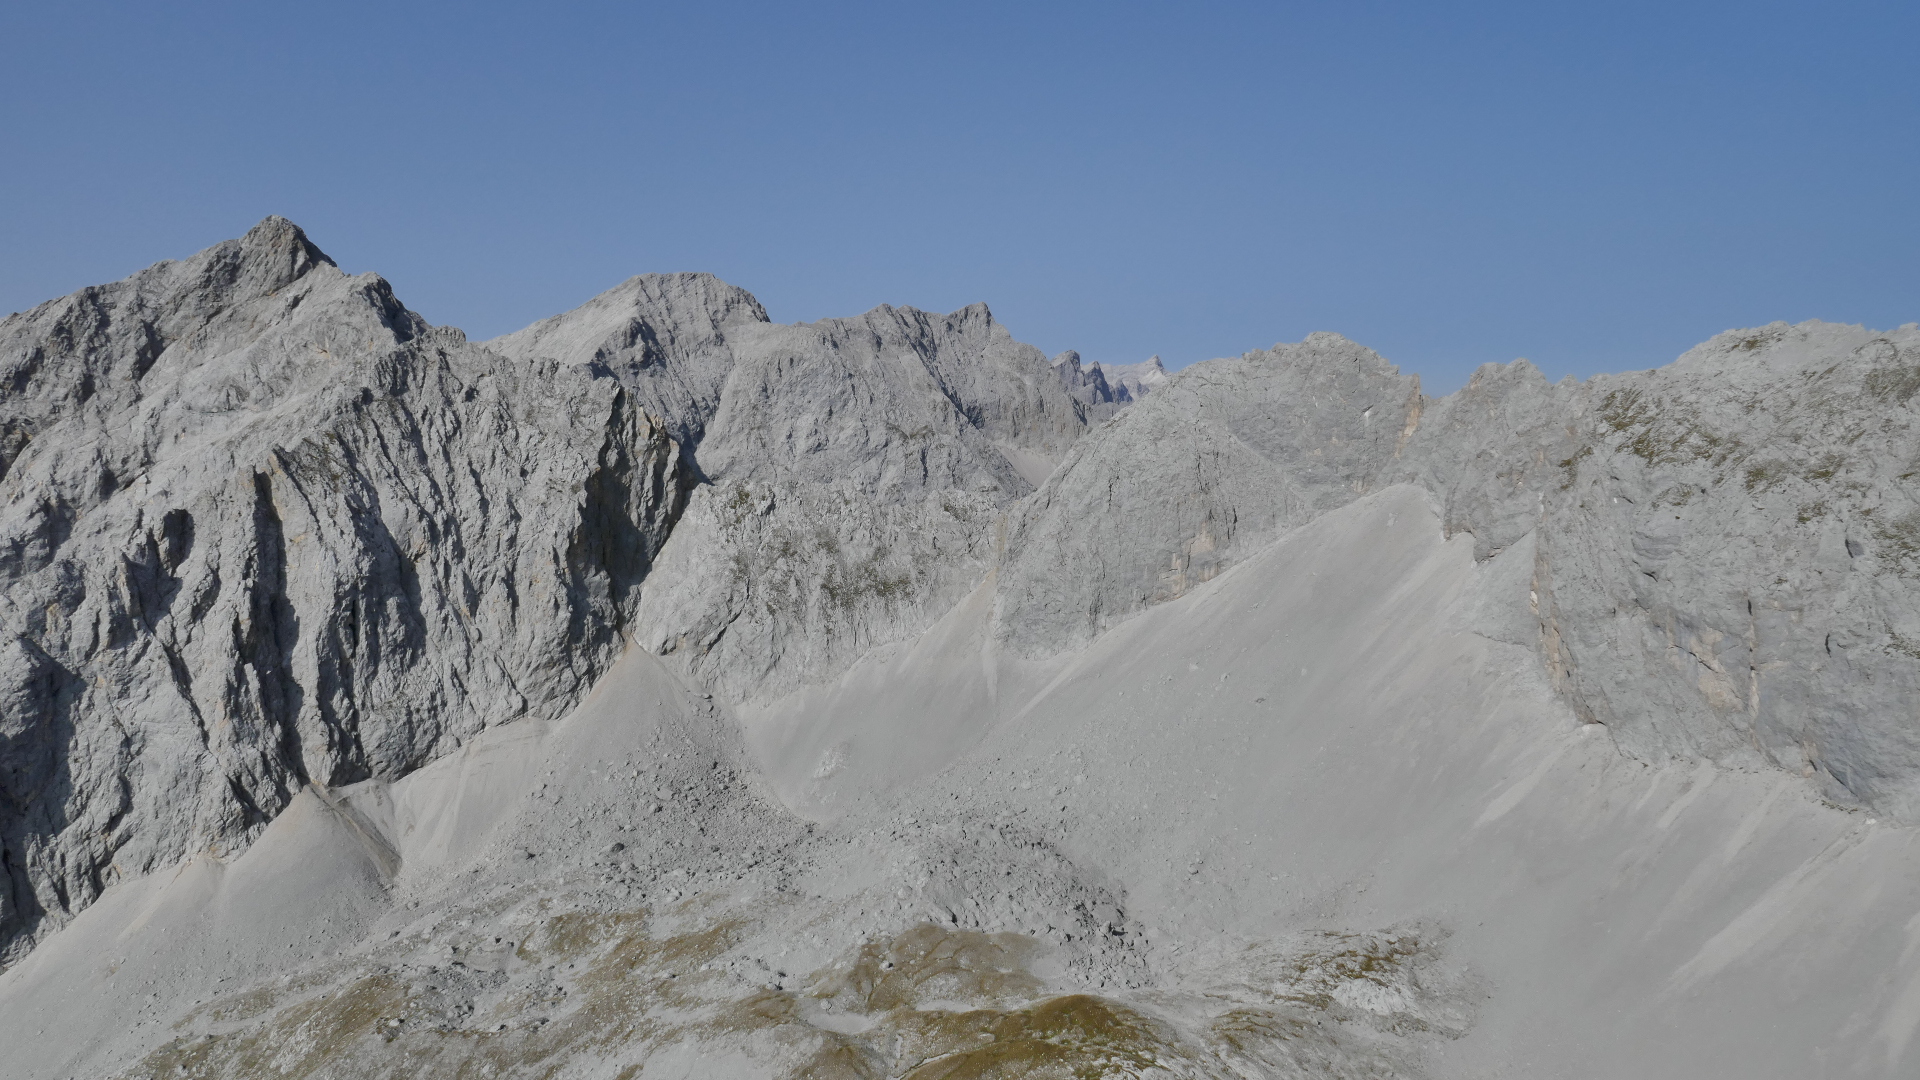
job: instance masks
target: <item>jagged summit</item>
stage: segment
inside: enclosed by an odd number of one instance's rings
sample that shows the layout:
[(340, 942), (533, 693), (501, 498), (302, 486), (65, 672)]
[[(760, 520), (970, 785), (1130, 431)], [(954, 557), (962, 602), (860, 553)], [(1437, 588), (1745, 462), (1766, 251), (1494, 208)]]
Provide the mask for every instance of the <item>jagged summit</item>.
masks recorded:
[(287, 281), (297, 277), (310, 265), (317, 264), (336, 265), (333, 260), (318, 248), (297, 224), (279, 215), (269, 215), (250, 229), (238, 242), (242, 250), (256, 257), (275, 258), (283, 253), (287, 261)]
[(1082, 403), (1090, 419), (1102, 422), (1165, 383), (1168, 377), (1157, 355), (1144, 363), (1132, 365), (1106, 365), (1096, 362), (1082, 368), (1080, 353), (1068, 349), (1050, 361), (1070, 395)]
[(616, 383), (573, 367), (507, 361), (417, 317), (374, 275), (345, 276), (285, 219), (268, 219), (244, 237), (0, 322), (5, 470), (0, 495), (0, 694), (8, 703), (0, 947), (9, 958), (81, 909), (112, 882), (170, 865), (190, 852), (241, 848), (306, 785), (404, 774), (497, 722), (567, 711), (611, 660), (643, 571), (686, 495), (677, 449), (652, 421), (623, 401)]
[(1181, 369), (1043, 357), (976, 304), (945, 315), (885, 304), (854, 317), (775, 325), (752, 295), (706, 274), (645, 275), (491, 343), (426, 324), (375, 275), (346, 276), (290, 222), (270, 217), (243, 237), (0, 321), (0, 1045), (8, 1078), (501, 1075), (904, 1076), (1159, 1074), (1197, 1077), (1498, 1075), (1518, 1061), (1551, 1076), (1909, 1076), (1920, 1049), (1909, 926), (1920, 869), (1908, 839), (1920, 812), (1920, 502), (1920, 329), (1782, 323), (1720, 335), (1664, 368), (1551, 384), (1528, 362), (1483, 366), (1461, 391), (1435, 399), (1379, 353), (1331, 332)]
[(1098, 364), (1107, 381), (1116, 388), (1116, 392), (1124, 392), (1129, 400), (1136, 400), (1157, 389), (1170, 378), (1157, 353), (1144, 362), (1128, 365)]
[(655, 586), (647, 591), (644, 642), (655, 650), (681, 655), (738, 699), (784, 691), (849, 664), (867, 648), (914, 633), (970, 589), (986, 567), (993, 519), (1034, 486), (1084, 431), (1088, 417), (1051, 376), (1041, 353), (1014, 340), (981, 303), (945, 315), (883, 304), (857, 317), (788, 325), (771, 323), (753, 298), (711, 277), (636, 278), (577, 309), (487, 344), (510, 357), (605, 364), (649, 414), (661, 417), (703, 479)]

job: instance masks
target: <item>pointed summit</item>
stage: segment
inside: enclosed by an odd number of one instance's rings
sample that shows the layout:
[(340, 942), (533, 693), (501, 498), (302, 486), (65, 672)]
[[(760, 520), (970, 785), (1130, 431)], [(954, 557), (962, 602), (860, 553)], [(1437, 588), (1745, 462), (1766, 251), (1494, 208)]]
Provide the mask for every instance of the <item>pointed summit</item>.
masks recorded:
[[(244, 282), (255, 295), (278, 291), (320, 265), (335, 266), (335, 262), (313, 243), (299, 226), (284, 217), (271, 214), (254, 226), (239, 241), (229, 241), (236, 249), (238, 273), (235, 280)], [(214, 250), (228, 246), (219, 244)]]

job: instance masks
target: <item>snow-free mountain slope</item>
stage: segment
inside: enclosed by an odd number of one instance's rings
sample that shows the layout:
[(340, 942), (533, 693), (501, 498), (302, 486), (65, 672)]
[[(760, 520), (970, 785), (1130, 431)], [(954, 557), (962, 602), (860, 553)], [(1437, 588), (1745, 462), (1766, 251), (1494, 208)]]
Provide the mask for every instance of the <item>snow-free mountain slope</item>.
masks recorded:
[(0, 487), (0, 862), (0, 947), (10, 959), (117, 879), (165, 869), (192, 853), (244, 846), (305, 785), (404, 775), (493, 723), (565, 714), (617, 654), (638, 586), (692, 483), (674, 444), (614, 381), (571, 366), (509, 362), (409, 313), (377, 276), (345, 276), (289, 222), (270, 218), (241, 239), (0, 321), (0, 361), (11, 389), (0, 409), (19, 449)]
[[(57, 964), (66, 934), (0, 979), (8, 1016), (62, 1035), (83, 1003), (134, 989), (123, 1009), (146, 1024), (80, 1026), (113, 1034), (87, 1058), (66, 1038), (35, 1041), (33, 1061), (125, 1062), (97, 1075), (256, 1076), (268, 1061), (294, 1075), (453, 1076), (482, 1060), (502, 1075), (612, 1075), (633, 1067), (723, 1075), (1005, 1075), (1022, 1062), (1158, 1064), (1174, 1075), (1520, 1077), (1901, 1075), (1911, 1060), (1920, 972), (1902, 931), (1920, 874), (1909, 831), (1819, 804), (1793, 776), (1628, 761), (1558, 700), (1532, 649), (1500, 640), (1512, 611), (1525, 612), (1530, 540), (1479, 564), (1465, 535), (1448, 540), (1425, 493), (1399, 485), (1340, 509), (1076, 651), (1037, 663), (1003, 652), (982, 632), (971, 656), (939, 641), (942, 671), (876, 659), (904, 701), (928, 685), (988, 681), (988, 723), (905, 786), (889, 783), (904, 763), (867, 733), (929, 730), (941, 720), (846, 695), (816, 711), (742, 716), (756, 752), (743, 755), (728, 719), (644, 653), (628, 657), (578, 714), (558, 725), (507, 726), (380, 794), (377, 781), (335, 795), (385, 827), (403, 861), (385, 914), (342, 908), (293, 942), (284, 976), (250, 954), (207, 950), (184, 922), (165, 936), (135, 929), (116, 893), (71, 928), (96, 944)], [(765, 751), (768, 722), (819, 726), (840, 763), (823, 778), (808, 756)], [(234, 869), (345, 830), (291, 812)], [(775, 791), (798, 779), (835, 809), (823, 825), (786, 817), (752, 775), (764, 766)], [(100, 943), (130, 932), (148, 955), (102, 964)], [(400, 807), (447, 807), (441, 820)], [(459, 778), (494, 768), (480, 789)], [(458, 791), (507, 794), (478, 804)]]
[(1137, 400), (1158, 389), (1171, 377), (1164, 367), (1160, 357), (1155, 355), (1140, 363), (1123, 365), (1109, 364), (1095, 364), (1100, 370), (1105, 382), (1112, 387), (1116, 395), (1124, 394), (1126, 400)]
[(1579, 714), (1605, 724), (1623, 750), (1649, 761), (1702, 759), (1799, 773), (1832, 800), (1913, 821), (1920, 792), (1920, 729), (1909, 706), (1920, 686), (1920, 560), (1915, 558), (1920, 432), (1912, 388), (1920, 385), (1920, 327), (1885, 333), (1818, 322), (1723, 334), (1665, 369), (1551, 385), (1527, 362), (1484, 367), (1462, 391), (1436, 401), (1370, 351), (1333, 335), (1192, 367), (1083, 441), (1042, 489), (1013, 513), (998, 581), (1001, 637), (1028, 655), (1044, 655), (1203, 581), (1284, 531), (1389, 482), (1416, 482), (1441, 498), (1447, 531), (1471, 534), (1482, 559), (1534, 534), (1538, 553), (1531, 592), (1540, 618), (1533, 644)]
[(1082, 367), (1080, 355), (1075, 351), (1069, 350), (1054, 357), (1050, 364), (1070, 397), (1077, 401), (1090, 422), (1098, 423), (1110, 418), (1132, 400), (1123, 388), (1118, 393), (1108, 384), (1098, 363)]
[[(1471, 535), (1444, 536), (1437, 504), (1402, 484), (1362, 498), (1267, 546), (1186, 595), (1118, 624), (1085, 648), (1036, 663), (999, 648), (977, 610), (972, 631), (942, 624), (923, 642), (872, 657), (829, 688), (742, 715), (762, 766), (788, 803), (838, 822), (943, 822), (983, 805), (1040, 829), (1058, 852), (1125, 884), (1124, 909), (1151, 941), (1155, 986), (1166, 991), (1257, 956), (1266, 943), (1303, 929), (1432, 934), (1441, 965), (1422, 977), (1478, 980), (1470, 1029), (1432, 1046), (1414, 1075), (1515, 1078), (1898, 1076), (1913, 1065), (1920, 1010), (1920, 958), (1907, 944), (1920, 864), (1912, 830), (1826, 804), (1800, 779), (1779, 770), (1745, 772), (1685, 761), (1653, 766), (1619, 755), (1602, 725), (1580, 723), (1538, 662), (1528, 595), (1536, 554), (1529, 536), (1489, 561), (1475, 561)], [(1026, 916), (1018, 893), (943, 874), (936, 863), (928, 888), (945, 906), (1001, 925)], [(973, 729), (956, 745), (941, 701), (964, 698)], [(1374, 1076), (1352, 1058), (1317, 1071), (1274, 1068), (1270, 1075)]]
[(478, 346), (407, 311), (379, 278), (344, 276), (289, 223), (271, 218), (244, 238), (0, 322), (0, 867), (6, 874), (0, 1077), (832, 1076), (837, 1077), (1909, 1077), (1920, 1059), (1920, 954), (1913, 946), (1920, 616), (1913, 534), (1920, 329), (1781, 324), (1719, 336), (1663, 369), (1551, 385), (1528, 363), (1485, 366), (1462, 391), (1437, 400), (1371, 350), (1330, 333), (1165, 375), (1044, 359), (975, 306), (945, 315), (891, 307), (807, 325), (773, 325), (750, 295), (703, 274), (643, 276), (517, 334)]
[(1006, 558), (999, 574), (1000, 633), (1017, 651), (1037, 656), (1086, 641), (1116, 620), (1182, 593), (1290, 529), (1369, 490), (1414, 428), (1422, 404), (1417, 378), (1403, 375), (1372, 351), (1333, 334), (1316, 334), (1301, 343), (1193, 366), (1086, 438), (1035, 496), (1010, 515)]
[[(1085, 428), (1088, 414), (1057, 381), (1040, 352), (1014, 341), (983, 304), (942, 315), (884, 305), (856, 318), (795, 325), (770, 324), (744, 293), (717, 303), (718, 283), (702, 274), (636, 278), (579, 308), (492, 343), (511, 354), (608, 365), (642, 400), (658, 404), (711, 485), (701, 487), (644, 595), (640, 639), (651, 650), (685, 656), (692, 669), (737, 699), (778, 694), (842, 670), (868, 648), (918, 632), (967, 592), (991, 564), (996, 519), (1063, 456)], [(629, 360), (635, 340), (651, 351)], [(693, 381), (713, 392), (681, 393)], [(673, 350), (685, 346), (693, 359), (683, 362)]]
[(1707, 759), (1746, 767), (1777, 767), (1805, 777), (1824, 797), (1912, 822), (1920, 812), (1920, 731), (1911, 706), (1920, 688), (1920, 569), (1910, 536), (1919, 517), (1920, 421), (1908, 388), (1920, 382), (1920, 326), (1880, 334), (1860, 327), (1810, 322), (1722, 334), (1665, 368), (1549, 387), (1528, 365), (1484, 369), (1463, 392), (1437, 403), (1402, 455), (1403, 474), (1443, 494), (1449, 528), (1472, 531), (1478, 552), (1496, 550), (1532, 530), (1539, 541), (1535, 583), (1545, 661), (1580, 716), (1603, 723), (1623, 750), (1650, 761)]
[(520, 331), (484, 342), (487, 347), (513, 360), (551, 359), (568, 364), (600, 365), (621, 380), (644, 411), (666, 425), (683, 447), (697, 446), (719, 404), (721, 391), (733, 365), (733, 338), (745, 328), (769, 322), (763, 307), (748, 293), (705, 273), (639, 275), (593, 298), (579, 308), (532, 324)]

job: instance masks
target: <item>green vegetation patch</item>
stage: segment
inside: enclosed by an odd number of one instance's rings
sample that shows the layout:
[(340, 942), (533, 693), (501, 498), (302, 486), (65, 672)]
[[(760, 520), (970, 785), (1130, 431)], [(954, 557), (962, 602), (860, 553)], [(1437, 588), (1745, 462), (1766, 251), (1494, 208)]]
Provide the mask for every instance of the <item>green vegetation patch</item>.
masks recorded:
[(1616, 450), (1640, 457), (1650, 465), (1686, 464), (1704, 461), (1718, 468), (1745, 450), (1739, 440), (1716, 431), (1700, 422), (1696, 408), (1636, 389), (1610, 390), (1597, 413), (1602, 422), (1623, 437)]

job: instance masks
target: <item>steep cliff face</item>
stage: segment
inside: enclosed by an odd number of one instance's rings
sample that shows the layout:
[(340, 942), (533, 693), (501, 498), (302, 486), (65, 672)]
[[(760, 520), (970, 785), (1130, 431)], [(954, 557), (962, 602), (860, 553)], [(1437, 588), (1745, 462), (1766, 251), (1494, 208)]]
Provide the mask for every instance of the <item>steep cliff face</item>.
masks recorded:
[(1660, 370), (1551, 385), (1528, 363), (1487, 366), (1459, 393), (1434, 400), (1374, 352), (1332, 334), (1187, 369), (1096, 428), (1121, 391), (1014, 341), (982, 305), (943, 315), (883, 306), (856, 318), (776, 326), (750, 295), (704, 274), (645, 276), (488, 346), (425, 324), (377, 276), (345, 276), (289, 222), (270, 218), (243, 238), (0, 321), (0, 932), (12, 957), (112, 882), (201, 850), (242, 846), (306, 784), (398, 777), (510, 719), (560, 716), (632, 639), (738, 702), (763, 702), (837, 676), (874, 649), (920, 633), (993, 573), (995, 639), (1026, 659), (1072, 650), (1133, 613), (1183, 595), (1303, 524), (1388, 485), (1414, 482), (1433, 494), (1448, 535), (1469, 534), (1482, 561), (1516, 549), (1532, 562), (1529, 617), (1501, 631), (1538, 654), (1572, 707), (1636, 757), (1777, 766), (1811, 779), (1829, 800), (1920, 820), (1920, 504), (1911, 492), (1920, 464), (1920, 327), (1886, 333), (1815, 323), (1727, 333)]
[[(649, 328), (701, 326), (695, 358), (613, 366), (641, 399), (662, 403), (673, 431), (684, 432), (705, 480), (642, 594), (639, 642), (655, 652), (676, 656), (736, 700), (773, 696), (837, 674), (870, 648), (918, 632), (960, 599), (992, 565), (998, 517), (1051, 469), (1086, 428), (1087, 416), (1036, 349), (1017, 343), (982, 304), (946, 315), (882, 306), (859, 317), (796, 325), (767, 324), (755, 303), (714, 304), (712, 279), (686, 274), (670, 279), (636, 279), (578, 309), (494, 343), (511, 355), (581, 361), (607, 357), (601, 327), (642, 325), (619, 338), (688, 341), (688, 333)], [(694, 369), (715, 392), (670, 397)]]
[(1050, 363), (1070, 397), (1079, 404), (1090, 422), (1098, 423), (1110, 418), (1131, 402), (1132, 398), (1124, 388), (1110, 386), (1098, 362), (1083, 368), (1078, 351), (1069, 350), (1054, 357)]
[(1094, 364), (1117, 398), (1128, 401), (1136, 401), (1161, 387), (1171, 378), (1158, 354), (1138, 363), (1122, 365), (1112, 364)]
[(569, 708), (616, 655), (643, 576), (691, 486), (673, 441), (603, 369), (507, 361), (410, 313), (377, 276), (345, 276), (288, 221), (269, 219), (240, 239), (0, 321), (0, 418), (9, 444), (0, 513), (0, 957), (13, 956), (111, 884), (198, 851), (242, 845), (306, 784), (397, 776), (456, 747), (478, 730), (524, 716), (555, 717)]
[(1473, 533), (1481, 558), (1535, 536), (1534, 600), (1545, 662), (1581, 717), (1605, 724), (1623, 750), (1649, 761), (1700, 758), (1749, 767), (1774, 765), (1812, 779), (1829, 800), (1920, 820), (1920, 724), (1911, 705), (1920, 689), (1920, 565), (1912, 559), (1920, 437), (1912, 396), (1920, 381), (1920, 332), (1911, 326), (1886, 334), (1818, 321), (1723, 333), (1662, 369), (1550, 386), (1526, 363), (1484, 368), (1462, 392), (1436, 403), (1399, 464), (1402, 477), (1424, 483), (1444, 500), (1448, 529)]
[(1920, 426), (1911, 389), (1920, 383), (1920, 327), (1886, 334), (1818, 322), (1725, 333), (1659, 371), (1593, 379), (1575, 393), (1575, 410), (1559, 445), (1526, 448), (1547, 464), (1531, 469), (1541, 504), (1536, 586), (1548, 663), (1585, 718), (1605, 723), (1624, 749), (1648, 759), (1701, 757), (1742, 765), (1769, 763), (1813, 779), (1826, 798), (1920, 821), (1920, 674), (1920, 487)]
[(526, 1075), (580, 1068), (808, 1076), (1134, 1068), (1203, 1076), (1481, 1074), (1526, 1058), (1568, 1075), (1911, 1075), (1920, 963), (1903, 941), (1920, 867), (1901, 819), (1920, 821), (1920, 325), (1888, 333), (1815, 323), (1729, 332), (1662, 369), (1552, 385), (1525, 361), (1484, 367), (1461, 392), (1434, 400), (1380, 356), (1333, 333), (1160, 375), (1044, 360), (976, 306), (945, 315), (882, 307), (857, 318), (774, 326), (751, 296), (706, 275), (646, 276), (489, 346), (423, 322), (375, 276), (345, 276), (290, 223), (270, 218), (244, 238), (0, 321), (0, 1043), (25, 1075)]

